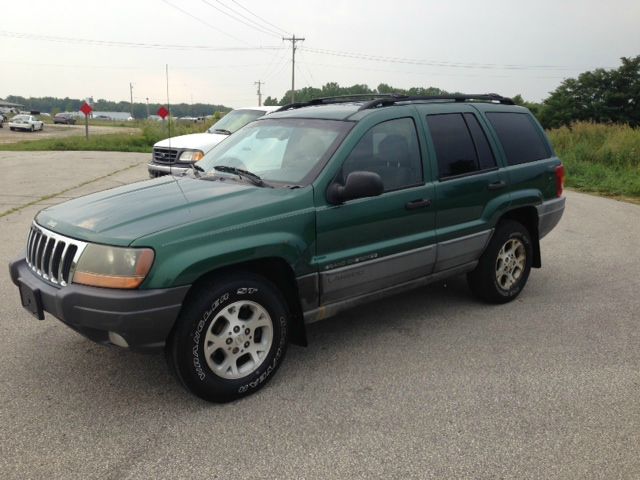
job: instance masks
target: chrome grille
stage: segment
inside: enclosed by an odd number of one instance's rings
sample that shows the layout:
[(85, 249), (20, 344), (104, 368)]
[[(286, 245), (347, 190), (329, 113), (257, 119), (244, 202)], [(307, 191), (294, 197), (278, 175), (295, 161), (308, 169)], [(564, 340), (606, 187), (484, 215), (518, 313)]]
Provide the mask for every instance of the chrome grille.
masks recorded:
[(153, 149), (153, 161), (160, 163), (173, 163), (177, 160), (178, 154), (178, 150), (170, 148), (160, 148), (158, 147)]
[(65, 286), (71, 281), (75, 264), (86, 246), (86, 243), (49, 231), (34, 223), (31, 227), (28, 237), (27, 244), (26, 262), (34, 273), (44, 279), (56, 285)]

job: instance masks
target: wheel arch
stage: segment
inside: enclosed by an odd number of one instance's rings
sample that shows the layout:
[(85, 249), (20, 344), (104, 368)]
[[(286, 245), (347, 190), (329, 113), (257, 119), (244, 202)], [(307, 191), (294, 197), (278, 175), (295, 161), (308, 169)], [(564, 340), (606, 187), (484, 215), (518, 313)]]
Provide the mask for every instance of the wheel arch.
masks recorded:
[(221, 281), (227, 273), (245, 272), (260, 275), (273, 283), (283, 295), (291, 314), (291, 322), (290, 343), (301, 346), (307, 346), (306, 331), (295, 274), (288, 262), (280, 257), (264, 257), (234, 264), (222, 266), (201, 275), (191, 286), (183, 302), (185, 305), (189, 300), (190, 296), (197, 292), (198, 288), (207, 283), (216, 283)]
[(504, 219), (508, 219), (516, 221), (522, 224), (529, 232), (531, 237), (533, 252), (532, 267), (537, 268), (541, 268), (541, 256), (538, 227), (538, 214), (537, 209), (533, 206), (523, 206), (506, 211), (499, 219), (498, 223)]

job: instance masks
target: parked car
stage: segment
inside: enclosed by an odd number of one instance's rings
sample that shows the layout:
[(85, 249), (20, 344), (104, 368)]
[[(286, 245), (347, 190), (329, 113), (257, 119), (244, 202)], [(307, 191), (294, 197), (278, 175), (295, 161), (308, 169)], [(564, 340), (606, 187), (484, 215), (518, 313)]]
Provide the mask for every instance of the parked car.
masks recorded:
[(46, 310), (83, 335), (98, 342), (138, 350), (165, 349), (167, 361), (184, 387), (204, 399), (224, 403), (252, 393), (264, 386), (280, 367), (289, 343), (306, 344), (305, 325), (357, 305), (455, 275), (466, 274), (471, 291), (486, 302), (501, 303), (512, 301), (523, 291), (532, 267), (541, 268), (540, 240), (555, 227), (564, 212), (564, 169), (532, 113), (508, 99), (494, 95), (320, 99), (265, 116), (245, 126), (207, 154), (190, 174), (127, 185), (46, 208), (37, 214), (27, 237), (25, 255), (10, 264), (11, 279), (18, 287), (24, 308), (41, 320)]
[(76, 118), (72, 115), (68, 113), (59, 113), (54, 116), (54, 124), (65, 124), (74, 125), (76, 122)]
[(199, 160), (216, 145), (234, 132), (250, 122), (281, 107), (268, 107), (262, 106), (237, 109), (229, 112), (204, 133), (184, 135), (166, 139), (154, 144), (151, 162), (148, 165), (149, 176), (153, 178), (170, 174), (183, 174), (190, 170), (192, 164)]
[(21, 115), (16, 115), (9, 120), (9, 126), (10, 130), (23, 130), (32, 132), (36, 130), (43, 130), (44, 123), (42, 121), (38, 120), (32, 115), (27, 115), (19, 114)]

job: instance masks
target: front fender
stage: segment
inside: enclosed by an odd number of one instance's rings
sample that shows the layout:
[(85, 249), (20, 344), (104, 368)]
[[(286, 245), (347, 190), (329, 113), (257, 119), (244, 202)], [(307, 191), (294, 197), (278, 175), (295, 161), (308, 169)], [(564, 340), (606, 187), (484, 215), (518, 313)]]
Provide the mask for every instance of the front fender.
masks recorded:
[(231, 239), (211, 245), (202, 245), (190, 250), (177, 253), (161, 264), (155, 276), (157, 281), (168, 281), (175, 285), (193, 284), (200, 277), (215, 270), (233, 265), (266, 258), (280, 258), (289, 264), (294, 272), (298, 275), (304, 275), (312, 257), (312, 246), (307, 240), (287, 232), (274, 232), (236, 239)]

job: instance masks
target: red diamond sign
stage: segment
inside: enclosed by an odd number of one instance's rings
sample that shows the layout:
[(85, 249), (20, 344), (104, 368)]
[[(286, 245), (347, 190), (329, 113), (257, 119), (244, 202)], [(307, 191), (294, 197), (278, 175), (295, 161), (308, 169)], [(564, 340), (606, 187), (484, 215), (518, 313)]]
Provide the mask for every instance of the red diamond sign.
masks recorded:
[(80, 109), (81, 112), (84, 113), (85, 116), (88, 116), (92, 111), (93, 110), (91, 106), (86, 102), (84, 102)]
[(163, 120), (168, 116), (170, 112), (169, 113), (168, 109), (163, 106), (162, 106), (158, 109), (157, 114), (157, 115), (161, 117)]

